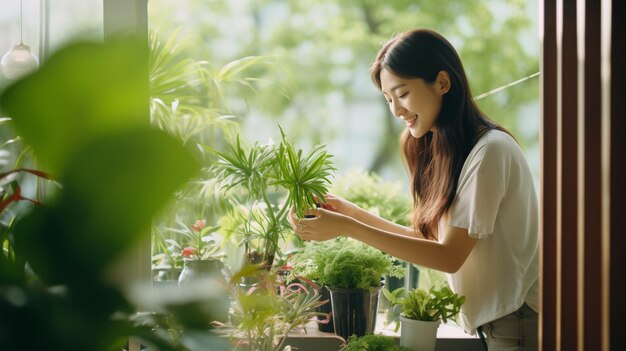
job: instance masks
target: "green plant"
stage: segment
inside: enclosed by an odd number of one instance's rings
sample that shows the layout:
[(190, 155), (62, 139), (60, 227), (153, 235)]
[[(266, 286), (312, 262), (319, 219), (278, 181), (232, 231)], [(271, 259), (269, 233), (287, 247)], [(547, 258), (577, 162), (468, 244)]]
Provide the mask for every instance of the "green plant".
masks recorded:
[[(156, 259), (170, 262), (173, 268), (177, 268), (181, 267), (182, 259), (186, 258), (198, 260), (204, 260), (212, 258), (220, 258), (223, 254), (221, 246), (221, 237), (216, 231), (221, 227), (217, 226), (206, 227), (206, 220), (202, 219), (197, 221), (190, 226), (179, 221), (178, 228), (163, 228), (179, 238), (165, 239), (168, 255), (153, 256), (153, 261)], [(158, 237), (165, 237), (167, 234), (162, 234)], [(156, 264), (158, 268), (164, 264)], [(166, 236), (172, 236), (171, 234)]]
[(398, 345), (393, 337), (385, 335), (368, 334), (360, 337), (354, 335), (349, 338), (348, 341), (340, 351), (409, 351), (409, 349)]
[[(233, 100), (238, 102), (245, 98), (245, 93), (255, 92), (256, 86), (263, 80), (256, 77), (259, 66), (270, 66), (272, 59), (262, 56), (248, 56), (230, 61), (220, 66), (210, 60), (211, 52), (203, 53), (200, 60), (194, 49), (203, 48), (205, 43), (197, 43), (189, 36), (181, 34), (181, 27), (163, 31), (163, 25), (159, 29), (151, 28), (149, 34), (149, 86), (150, 120), (153, 125), (175, 136), (200, 160), (204, 170), (210, 169), (216, 157), (204, 148), (220, 148), (239, 128), (237, 112), (233, 111), (230, 106)], [(175, 193), (174, 197), (153, 221), (152, 232), (153, 269), (158, 277), (169, 267), (180, 267), (182, 261), (179, 252), (187, 246), (177, 231), (186, 228), (179, 223), (192, 223), (198, 218), (204, 218), (209, 223), (215, 223), (237, 205), (221, 194), (212, 175), (204, 172), (189, 181)], [(231, 86), (235, 88), (235, 94), (229, 94)]]
[[(4, 349), (47, 349), (50, 345), (67, 350), (120, 350), (130, 335), (140, 337), (143, 343), (164, 350), (190, 350), (194, 332), (217, 339), (216, 335), (207, 333), (212, 311), (210, 307), (184, 309), (192, 300), (181, 301), (177, 294), (169, 294), (167, 302), (157, 304), (156, 309), (175, 318), (187, 334), (184, 348), (178, 347), (170, 336), (132, 318), (139, 309), (146, 307), (148, 291), (129, 293), (136, 277), (130, 276), (125, 255), (146, 239), (152, 218), (182, 184), (200, 170), (196, 160), (177, 140), (148, 124), (146, 61), (145, 43), (130, 38), (115, 38), (103, 42), (73, 42), (54, 53), (38, 71), (14, 83), (0, 94), (1, 111), (12, 117), (17, 133), (33, 152), (42, 170), (55, 176), (62, 188), (46, 199), (43, 206), (35, 206), (24, 211), (8, 233), (16, 260), (0, 260), (0, 341)], [(13, 273), (20, 262), (26, 262), (35, 279)], [(32, 96), (46, 97), (32, 104)]]
[(325, 272), (325, 268), (328, 263), (333, 257), (330, 253), (342, 245), (338, 241), (343, 239), (336, 239), (321, 242), (305, 241), (300, 248), (293, 252), (287, 261), (291, 269), (287, 278), (289, 282), (297, 277), (304, 277), (316, 282), (321, 286), (325, 286), (327, 282)]
[[(434, 321), (441, 320), (445, 323), (449, 319), (454, 319), (458, 316), (461, 307), (465, 301), (465, 296), (460, 296), (452, 291), (447, 285), (440, 288), (433, 286), (427, 291), (423, 289), (415, 289), (407, 291), (403, 288), (399, 288), (391, 292), (387, 289), (383, 289), (383, 293), (390, 302), (390, 306), (400, 306), (400, 315), (409, 319), (424, 321)], [(400, 325), (396, 323), (396, 332)]]
[[(316, 284), (305, 279), (297, 283), (285, 284), (279, 282), (275, 273), (266, 271), (258, 272), (255, 266), (246, 266), (240, 272), (232, 277), (230, 286), (233, 303), (230, 321), (222, 328), (230, 336), (236, 350), (255, 351), (282, 351), (287, 334), (291, 331), (306, 324), (321, 314), (313, 310), (318, 306), (328, 302), (320, 300), (320, 295)], [(236, 284), (243, 276), (251, 275), (260, 278), (259, 283), (251, 289), (243, 289)]]
[[(230, 195), (248, 210), (243, 212), (244, 216), (239, 231), (243, 238), (241, 242), (245, 245), (247, 257), (257, 252), (267, 266), (271, 266), (274, 258), (279, 249), (279, 241), (291, 229), (286, 217), (292, 207), (302, 217), (308, 208), (315, 208), (315, 196), (322, 198), (330, 182), (329, 178), (335, 169), (330, 160), (332, 155), (328, 154), (323, 145), (314, 146), (307, 154), (296, 148), (279, 126), (281, 137), (280, 145), (255, 143), (251, 146), (244, 144), (237, 135), (235, 141), (228, 144), (226, 151), (210, 150), (217, 155), (218, 160), (213, 168), (215, 177), (221, 181), (221, 186), (226, 196)], [(251, 248), (250, 244), (256, 240), (262, 243), (255, 248)], [(236, 193), (241, 191), (243, 195)]]
[(384, 275), (402, 277), (404, 273), (404, 268), (393, 264), (393, 258), (373, 247), (347, 237), (339, 237), (339, 238), (319, 243), (310, 242), (305, 243), (302, 250), (294, 254), (291, 260), (293, 266), (291, 274), (295, 276), (304, 276), (317, 281), (321, 284), (336, 288), (347, 288), (366, 289), (381, 286), (381, 280)]

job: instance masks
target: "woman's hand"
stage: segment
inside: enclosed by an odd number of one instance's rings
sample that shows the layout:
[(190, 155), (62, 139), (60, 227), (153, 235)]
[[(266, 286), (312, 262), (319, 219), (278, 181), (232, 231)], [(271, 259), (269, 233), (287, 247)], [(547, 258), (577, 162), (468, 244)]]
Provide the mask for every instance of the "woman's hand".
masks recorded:
[(321, 207), (327, 210), (337, 212), (346, 216), (354, 218), (361, 208), (349, 201), (341, 197), (331, 194), (326, 194), (323, 202), (320, 203)]
[(297, 235), (304, 240), (324, 241), (335, 238), (345, 233), (350, 224), (353, 220), (349, 217), (337, 212), (320, 208), (320, 209), (307, 211), (307, 213), (316, 216), (312, 218), (298, 218), (296, 213), (292, 209), (288, 217), (292, 227)]

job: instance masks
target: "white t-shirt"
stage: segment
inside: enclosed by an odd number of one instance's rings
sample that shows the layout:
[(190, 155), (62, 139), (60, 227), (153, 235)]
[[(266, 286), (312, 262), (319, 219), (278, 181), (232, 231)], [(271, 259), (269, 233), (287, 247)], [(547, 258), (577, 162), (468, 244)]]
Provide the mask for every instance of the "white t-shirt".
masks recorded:
[[(466, 332), (473, 335), (477, 327), (516, 311), (525, 301), (533, 310), (538, 311), (539, 299), (538, 279), (539, 267), (538, 204), (532, 176), (525, 158), (516, 141), (506, 133), (496, 130), (491, 130), (484, 134), (471, 151), (464, 164), (460, 175), (456, 197), (448, 213), (448, 225), (467, 229), (470, 237), (479, 239), (462, 266), (456, 273), (446, 275), (452, 290), (467, 297), (457, 321)], [(440, 231), (446, 223), (444, 218), (439, 224)]]

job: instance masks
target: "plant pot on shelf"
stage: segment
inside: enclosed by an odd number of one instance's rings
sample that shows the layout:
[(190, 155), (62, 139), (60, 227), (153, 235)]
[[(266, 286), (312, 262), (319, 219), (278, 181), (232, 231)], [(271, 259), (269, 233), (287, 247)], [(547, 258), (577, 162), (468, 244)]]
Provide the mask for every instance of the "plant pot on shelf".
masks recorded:
[(408, 348), (412, 351), (434, 351), (435, 349), (437, 337), (437, 330), (442, 320), (430, 321), (425, 321), (410, 319), (400, 316), (400, 321), (401, 325), (400, 332), (400, 345)]
[(442, 321), (445, 323), (450, 319), (454, 319), (460, 312), (460, 308), (465, 303), (465, 297), (453, 292), (447, 285), (440, 288), (433, 286), (427, 291), (423, 289), (415, 289), (407, 291), (401, 288), (391, 292), (384, 290), (384, 294), (389, 298), (390, 303), (394, 308), (400, 307), (402, 312), (399, 317), (400, 327), (400, 345), (408, 348), (414, 351), (434, 351), (436, 343), (437, 330)]
[(336, 288), (328, 287), (331, 297), (333, 322), (335, 333), (346, 340), (353, 335), (362, 336), (373, 333), (376, 323), (378, 304), (378, 298), (381, 287), (373, 287), (369, 289), (360, 289)]

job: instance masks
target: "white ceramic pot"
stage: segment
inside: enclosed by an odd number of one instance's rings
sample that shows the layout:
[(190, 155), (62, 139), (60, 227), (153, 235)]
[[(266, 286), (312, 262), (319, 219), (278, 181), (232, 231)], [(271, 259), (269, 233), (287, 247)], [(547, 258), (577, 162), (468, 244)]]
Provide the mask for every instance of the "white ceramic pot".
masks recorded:
[(423, 321), (410, 319), (400, 316), (401, 327), (400, 334), (400, 345), (408, 348), (413, 351), (434, 351), (436, 346), (437, 330), (440, 324), (440, 320), (434, 321)]

